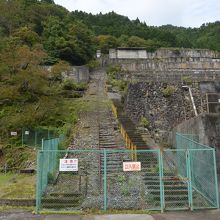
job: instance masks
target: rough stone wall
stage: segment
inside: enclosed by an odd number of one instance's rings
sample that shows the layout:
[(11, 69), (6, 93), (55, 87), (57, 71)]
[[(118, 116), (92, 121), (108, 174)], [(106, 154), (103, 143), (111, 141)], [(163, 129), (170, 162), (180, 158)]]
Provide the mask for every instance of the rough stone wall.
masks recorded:
[[(171, 130), (180, 123), (186, 120), (195, 116), (192, 106), (191, 100), (189, 96), (189, 91), (182, 88), (182, 84), (173, 82), (174, 83), (156, 82), (138, 82), (129, 84), (127, 96), (125, 97), (124, 104), (126, 112), (135, 124), (138, 124), (142, 116), (146, 117), (149, 122), (150, 122), (149, 129), (150, 132), (155, 139), (161, 142), (166, 142), (170, 130)], [(196, 106), (199, 113), (202, 111), (201, 105), (200, 92), (197, 85), (192, 90)], [(164, 93), (164, 89), (171, 86), (174, 87), (175, 91), (169, 97), (165, 97)]]

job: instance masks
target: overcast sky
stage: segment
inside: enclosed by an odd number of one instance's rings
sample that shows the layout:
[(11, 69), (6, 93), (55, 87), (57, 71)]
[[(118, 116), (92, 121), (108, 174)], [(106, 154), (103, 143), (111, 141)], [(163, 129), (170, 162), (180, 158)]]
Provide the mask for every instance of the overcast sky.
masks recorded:
[(71, 11), (77, 10), (81, 10), (86, 12), (90, 12), (96, 14), (100, 12), (105, 13), (112, 11), (114, 11), (119, 14), (127, 16), (131, 19), (135, 19), (138, 17), (141, 21), (145, 21), (149, 25), (153, 25), (158, 26), (168, 24), (179, 26), (192, 27), (199, 27), (202, 23), (212, 22), (220, 20), (220, 0), (55, 0), (55, 4), (56, 3), (63, 6)]

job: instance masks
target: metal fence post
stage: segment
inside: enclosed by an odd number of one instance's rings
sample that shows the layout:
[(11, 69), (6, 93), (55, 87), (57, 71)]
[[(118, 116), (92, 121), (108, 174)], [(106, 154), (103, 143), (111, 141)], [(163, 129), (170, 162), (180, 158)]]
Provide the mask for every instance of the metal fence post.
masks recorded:
[(107, 209), (107, 164), (106, 159), (107, 159), (106, 155), (106, 151), (104, 148), (104, 211), (108, 210)]
[(190, 210), (193, 210), (193, 203), (192, 188), (192, 184), (191, 169), (191, 152), (192, 151), (188, 150), (186, 152), (186, 162), (187, 170), (188, 186), (188, 196), (189, 206)]
[(44, 148), (44, 139), (42, 139), (41, 142), (41, 149), (43, 152)]
[(42, 163), (42, 153), (44, 152), (39, 151), (37, 155), (37, 169), (36, 184), (37, 188), (36, 186), (36, 212), (38, 215), (41, 206), (41, 202), (42, 188), (42, 168), (41, 170)]
[(211, 150), (213, 151), (213, 162), (214, 170), (215, 184), (216, 198), (216, 208), (219, 208), (219, 198), (218, 183), (217, 173), (216, 164), (216, 158), (215, 149)]
[(22, 129), (22, 148), (24, 144), (24, 140), (23, 127)]
[(164, 211), (165, 204), (164, 199), (164, 192), (163, 177), (163, 160), (162, 151), (160, 150), (158, 150), (159, 165), (159, 169), (160, 183), (160, 199), (161, 209), (161, 213), (165, 212)]
[(35, 131), (35, 148), (37, 145), (37, 131)]

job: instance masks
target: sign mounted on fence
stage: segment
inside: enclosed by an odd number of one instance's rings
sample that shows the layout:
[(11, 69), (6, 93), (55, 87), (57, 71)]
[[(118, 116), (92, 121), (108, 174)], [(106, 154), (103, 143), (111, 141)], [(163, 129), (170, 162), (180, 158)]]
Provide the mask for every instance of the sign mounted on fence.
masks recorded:
[(29, 135), (31, 133), (29, 131), (25, 131), (25, 135)]
[(141, 171), (141, 162), (123, 162), (123, 170), (124, 172), (129, 171)]
[(17, 136), (17, 132), (11, 132), (11, 136)]
[(72, 159), (60, 159), (59, 170), (60, 171), (78, 171), (78, 159), (74, 158)]

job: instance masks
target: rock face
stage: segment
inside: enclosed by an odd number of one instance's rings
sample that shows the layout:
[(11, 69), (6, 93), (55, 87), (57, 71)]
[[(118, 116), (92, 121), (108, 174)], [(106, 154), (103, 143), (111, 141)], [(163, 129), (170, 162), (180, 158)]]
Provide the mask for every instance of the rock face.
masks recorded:
[[(137, 126), (142, 116), (143, 116), (148, 120), (150, 124), (148, 129), (155, 139), (163, 142), (167, 142), (168, 133), (172, 128), (176, 126), (180, 123), (186, 120), (195, 116), (190, 98), (188, 89), (182, 88), (182, 83), (148, 82), (137, 82), (129, 85), (128, 90), (127, 96), (125, 98), (124, 104), (126, 112)], [(201, 95), (197, 84), (192, 90), (193, 95), (196, 106), (199, 113), (202, 111), (201, 104)]]

